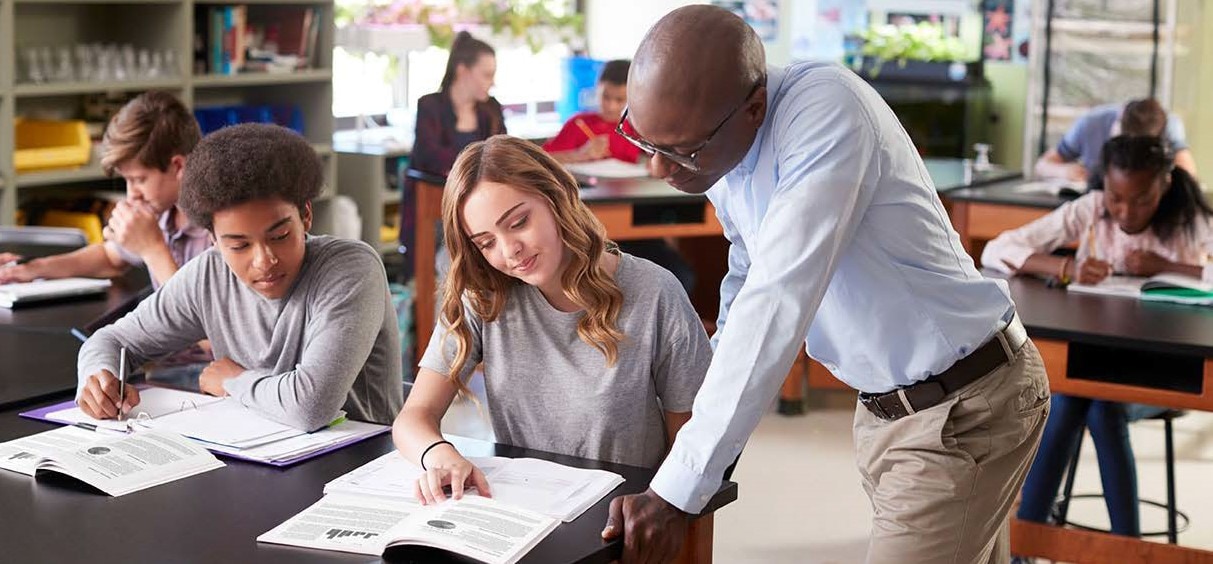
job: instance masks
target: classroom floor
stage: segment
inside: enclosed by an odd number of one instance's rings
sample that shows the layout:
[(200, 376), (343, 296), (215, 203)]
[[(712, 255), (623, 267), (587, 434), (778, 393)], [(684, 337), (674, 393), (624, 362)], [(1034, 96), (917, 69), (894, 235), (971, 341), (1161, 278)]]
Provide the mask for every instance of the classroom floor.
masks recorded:
[[(733, 479), (739, 484), (739, 500), (717, 513), (714, 554), (716, 563), (852, 564), (864, 561), (871, 512), (854, 467), (851, 428), (853, 398), (842, 392), (817, 392), (807, 416), (787, 418), (773, 413), (766, 415), (746, 447)], [(1179, 508), (1189, 514), (1193, 524), (1180, 537), (1180, 544), (1213, 551), (1213, 459), (1213, 413), (1191, 412), (1175, 421), (1176, 466)], [(1162, 422), (1149, 421), (1132, 424), (1131, 435), (1138, 463), (1139, 489), (1143, 498), (1165, 501), (1165, 466)], [(491, 431), (473, 406), (457, 404), (444, 421), (445, 432), (490, 439)], [(1088, 436), (1079, 467), (1074, 493), (1100, 492), (1097, 462)], [(1094, 526), (1108, 526), (1102, 500), (1076, 500), (1071, 507), (1071, 519)], [(1142, 511), (1143, 530), (1165, 530), (1165, 511), (1147, 506)]]

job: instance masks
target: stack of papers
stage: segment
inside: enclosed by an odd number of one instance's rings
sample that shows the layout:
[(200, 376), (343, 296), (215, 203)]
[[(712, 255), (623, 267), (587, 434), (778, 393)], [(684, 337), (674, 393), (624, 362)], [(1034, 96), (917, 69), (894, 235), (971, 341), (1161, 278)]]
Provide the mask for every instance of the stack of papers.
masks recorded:
[(84, 425), (101, 429), (131, 430), (152, 429), (179, 434), (192, 439), (211, 451), (240, 459), (282, 466), (301, 461), (309, 457), (386, 432), (387, 426), (346, 420), (341, 416), (330, 426), (315, 432), (308, 433), (268, 419), (230, 398), (219, 398), (191, 392), (154, 387), (140, 390), (140, 403), (126, 421), (98, 420), (90, 417), (70, 402), (39, 417), (53, 422)]
[[(547, 461), (527, 458), (514, 459), (497, 457), (473, 457), (468, 459), (486, 474), (494, 500), (509, 506), (521, 508), (567, 522), (573, 521), (625, 480), (619, 475), (608, 471), (575, 468)], [(415, 502), (414, 483), (425, 472), (407, 460), (397, 452), (390, 452), (326, 484), (323, 492), (394, 498)]]
[(0, 307), (11, 308), (17, 305), (49, 300), (104, 293), (111, 285), (111, 281), (107, 279), (77, 278), (64, 278), (53, 280), (39, 280), (21, 283), (0, 284)]

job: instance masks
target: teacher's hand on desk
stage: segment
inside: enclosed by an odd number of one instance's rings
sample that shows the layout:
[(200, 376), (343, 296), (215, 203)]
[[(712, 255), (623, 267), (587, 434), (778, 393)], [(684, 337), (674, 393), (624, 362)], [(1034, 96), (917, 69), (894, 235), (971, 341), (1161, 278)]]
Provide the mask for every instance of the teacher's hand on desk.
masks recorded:
[(443, 487), (449, 485), (453, 499), (461, 499), (466, 488), (476, 487), (481, 496), (492, 497), (489, 484), (483, 471), (466, 459), (451, 444), (441, 444), (426, 452), (423, 461), (427, 473), (419, 477), (415, 485), (414, 495), (424, 506), (446, 500)]
[(211, 362), (201, 373), (199, 377), (199, 387), (203, 392), (213, 396), (221, 397), (229, 395), (223, 387), (224, 381), (238, 376), (245, 371), (244, 367), (225, 357)]
[(109, 419), (116, 418), (120, 408), (123, 413), (128, 412), (140, 403), (138, 390), (133, 386), (125, 386), (125, 400), (119, 407), (119, 380), (109, 370), (102, 370), (97, 373), (89, 376), (77, 402), (77, 404), (85, 414), (96, 419)]
[(690, 516), (666, 501), (650, 489), (641, 494), (620, 496), (612, 500), (607, 523), (602, 533), (603, 538), (609, 540), (624, 534), (624, 549), (621, 561), (625, 564), (646, 563), (665, 563), (673, 560), (678, 554), (689, 525)]

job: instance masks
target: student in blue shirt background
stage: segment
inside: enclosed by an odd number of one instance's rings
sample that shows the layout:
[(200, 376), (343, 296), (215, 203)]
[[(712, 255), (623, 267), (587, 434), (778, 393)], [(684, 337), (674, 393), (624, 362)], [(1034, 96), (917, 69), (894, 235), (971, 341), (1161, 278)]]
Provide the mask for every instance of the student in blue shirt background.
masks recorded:
[(1183, 123), (1177, 116), (1167, 114), (1156, 99), (1148, 98), (1131, 101), (1126, 104), (1106, 104), (1093, 109), (1079, 118), (1059, 142), (1057, 147), (1049, 150), (1038, 159), (1034, 169), (1037, 176), (1043, 178), (1054, 178), (1087, 184), (1089, 176), (1097, 171), (1102, 148), (1107, 141), (1116, 135), (1164, 137), (1174, 155), (1175, 165), (1196, 177), (1196, 167), (1194, 159), (1186, 141)]

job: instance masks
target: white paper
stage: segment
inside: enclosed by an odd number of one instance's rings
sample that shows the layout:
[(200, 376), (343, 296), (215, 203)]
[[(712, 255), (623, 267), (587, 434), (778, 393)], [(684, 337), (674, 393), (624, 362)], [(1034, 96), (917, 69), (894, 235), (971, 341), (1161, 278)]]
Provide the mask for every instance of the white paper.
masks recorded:
[(645, 165), (625, 162), (614, 158), (576, 163), (566, 163), (566, 169), (572, 174), (586, 177), (607, 178), (645, 178), (651, 175)]
[[(112, 496), (119, 496), (224, 466), (214, 456), (185, 437), (156, 431), (147, 431), (117, 436), (104, 433), (90, 433), (88, 438), (78, 434), (69, 435), (61, 429), (46, 432), (55, 434), (56, 441), (74, 442), (70, 446), (35, 447), (30, 450), (39, 456), (34, 471), (48, 470), (67, 475), (82, 481)], [(53, 442), (41, 437), (42, 442)]]
[(1073, 283), (1066, 287), (1067, 291), (1082, 294), (1104, 295), (1122, 297), (1139, 298), (1141, 294), (1141, 286), (1148, 279), (1140, 277), (1118, 276), (1110, 276), (1098, 284), (1092, 285)]
[(42, 459), (42, 453), (50, 453), (56, 451), (70, 451), (98, 438), (94, 432), (76, 427), (63, 427), (13, 440), (0, 444), (0, 468), (28, 475), (33, 477), (38, 462)]
[(200, 441), (217, 445), (239, 448), (251, 448), (281, 440), (304, 435), (303, 431), (272, 421), (231, 399), (227, 398), (222, 401), (210, 404), (191, 410), (182, 411), (156, 418), (151, 423), (155, 428), (172, 431)]
[(38, 280), (21, 283), (0, 284), (0, 307), (11, 307), (17, 303), (47, 299), (102, 293), (111, 286), (111, 281), (107, 279), (77, 278), (63, 278), (51, 280)]
[(557, 526), (559, 522), (547, 516), (505, 505), (495, 500), (476, 496), (467, 496), (459, 500), (450, 500), (414, 513), (383, 535), (391, 540), (388, 546), (399, 544), (413, 544), (435, 547), (467, 556), (491, 564), (511, 564), (517, 561)]
[[(590, 470), (570, 467), (547, 461), (526, 458), (514, 459), (495, 457), (470, 457), (470, 461), (485, 473), (494, 499), (506, 505), (526, 509), (568, 522), (574, 519), (625, 480), (617, 474), (601, 470)], [(414, 483), (424, 472), (394, 450), (326, 484), (325, 493), (347, 493), (414, 500)]]
[(328, 495), (280, 525), (258, 537), (256, 541), (379, 556), (388, 542), (383, 535), (422, 506), (399, 499), (378, 498), (348, 495)]
[(149, 387), (139, 390), (140, 403), (125, 417), (126, 421), (117, 421), (113, 419), (102, 420), (88, 416), (78, 407), (48, 413), (46, 417), (54, 421), (69, 424), (84, 423), (101, 427), (124, 430), (127, 428), (127, 421), (133, 421), (142, 417), (155, 418), (185, 410), (192, 409), (225, 400), (204, 394), (158, 387)]

